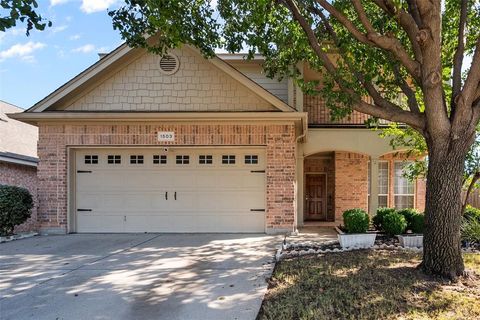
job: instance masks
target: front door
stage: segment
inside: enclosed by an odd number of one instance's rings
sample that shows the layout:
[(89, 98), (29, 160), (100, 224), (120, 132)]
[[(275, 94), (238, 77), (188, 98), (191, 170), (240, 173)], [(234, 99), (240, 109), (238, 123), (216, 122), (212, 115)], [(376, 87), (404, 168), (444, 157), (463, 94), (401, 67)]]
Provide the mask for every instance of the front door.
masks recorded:
[(306, 174), (306, 202), (305, 211), (306, 220), (314, 220), (327, 221), (326, 202), (326, 174)]

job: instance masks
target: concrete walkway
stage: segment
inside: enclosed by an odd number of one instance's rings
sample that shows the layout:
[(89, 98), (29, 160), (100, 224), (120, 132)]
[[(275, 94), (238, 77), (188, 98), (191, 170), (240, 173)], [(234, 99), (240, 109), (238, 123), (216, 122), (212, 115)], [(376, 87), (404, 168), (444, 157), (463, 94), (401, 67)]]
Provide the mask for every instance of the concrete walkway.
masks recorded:
[(295, 243), (307, 243), (305, 242), (321, 243), (338, 240), (337, 233), (333, 227), (305, 226), (299, 228), (297, 235), (291, 235), (287, 237), (287, 241), (292, 244)]
[(267, 288), (266, 278), (271, 275), (276, 245), (280, 244), (282, 238), (263, 235), (209, 234), (183, 234), (179, 235), (155, 234), (83, 234), (77, 235), (38, 237), (0, 244), (0, 319), (203, 319), (255, 319)]

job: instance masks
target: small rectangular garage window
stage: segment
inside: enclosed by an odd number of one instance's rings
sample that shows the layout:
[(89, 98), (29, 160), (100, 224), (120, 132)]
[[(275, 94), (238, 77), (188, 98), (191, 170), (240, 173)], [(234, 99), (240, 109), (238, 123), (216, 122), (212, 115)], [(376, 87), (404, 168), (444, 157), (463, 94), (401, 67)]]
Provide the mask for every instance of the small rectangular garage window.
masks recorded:
[(199, 155), (199, 164), (212, 164), (213, 162), (213, 156), (211, 155)]
[(120, 164), (121, 162), (121, 155), (108, 155), (107, 159), (107, 163), (110, 164)]
[(245, 164), (258, 164), (258, 155), (245, 155)]
[(142, 155), (130, 155), (130, 164), (143, 164), (144, 162), (144, 156)]
[(165, 155), (153, 155), (153, 164), (167, 164), (167, 156)]
[(234, 155), (222, 155), (222, 164), (235, 164), (235, 160), (236, 156)]
[(189, 155), (177, 155), (176, 158), (176, 164), (189, 164)]
[(98, 155), (85, 155), (84, 160), (85, 164), (98, 164)]

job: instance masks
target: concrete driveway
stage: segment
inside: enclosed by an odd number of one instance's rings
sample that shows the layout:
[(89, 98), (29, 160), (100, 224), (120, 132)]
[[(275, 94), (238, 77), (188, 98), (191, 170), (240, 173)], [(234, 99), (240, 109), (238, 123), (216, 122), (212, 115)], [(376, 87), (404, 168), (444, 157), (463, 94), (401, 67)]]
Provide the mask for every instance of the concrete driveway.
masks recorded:
[(267, 287), (266, 279), (272, 272), (275, 249), (281, 242), (280, 237), (244, 234), (79, 234), (62, 236), (44, 236), (0, 244), (0, 319), (192, 319), (255, 319)]

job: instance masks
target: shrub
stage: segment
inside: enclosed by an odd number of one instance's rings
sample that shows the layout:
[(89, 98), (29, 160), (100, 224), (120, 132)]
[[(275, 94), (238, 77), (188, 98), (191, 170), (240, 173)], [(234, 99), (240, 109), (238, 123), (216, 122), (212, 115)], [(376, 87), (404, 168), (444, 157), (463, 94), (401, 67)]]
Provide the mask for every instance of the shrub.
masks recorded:
[(404, 216), (398, 213), (394, 212), (393, 212), (386, 215), (385, 216), (382, 224), (383, 228), (388, 235), (392, 236), (404, 233), (405, 229), (406, 231), (407, 224), (406, 220)]
[(13, 186), (0, 185), (0, 234), (4, 236), (12, 234), (15, 226), (24, 223), (30, 217), (33, 204), (33, 200), (31, 195), (27, 189), (19, 187)]
[(343, 217), (345, 228), (348, 233), (366, 233), (368, 229), (369, 225), (369, 216), (364, 210), (360, 209), (351, 209), (343, 212)]
[(414, 209), (408, 208), (406, 209), (402, 209), (397, 211), (397, 213), (401, 214), (405, 219), (407, 223), (406, 231), (407, 230), (412, 230), (413, 217), (419, 213)]
[(373, 218), (372, 220), (374, 227), (378, 230), (383, 230), (382, 225), (385, 214), (386, 215), (390, 213), (395, 212), (395, 209), (393, 208), (382, 207), (377, 209), (376, 214)]
[(423, 233), (425, 228), (425, 219), (424, 214), (417, 213), (411, 217), (411, 225), (410, 230), (414, 233)]
[(464, 218), (467, 219), (474, 219), (478, 221), (480, 221), (480, 209), (474, 207), (470, 205), (467, 205), (467, 206), (464, 213)]
[(464, 241), (480, 243), (480, 220), (474, 219), (468, 218), (470, 219), (463, 219), (463, 221), (461, 227), (461, 237)]

